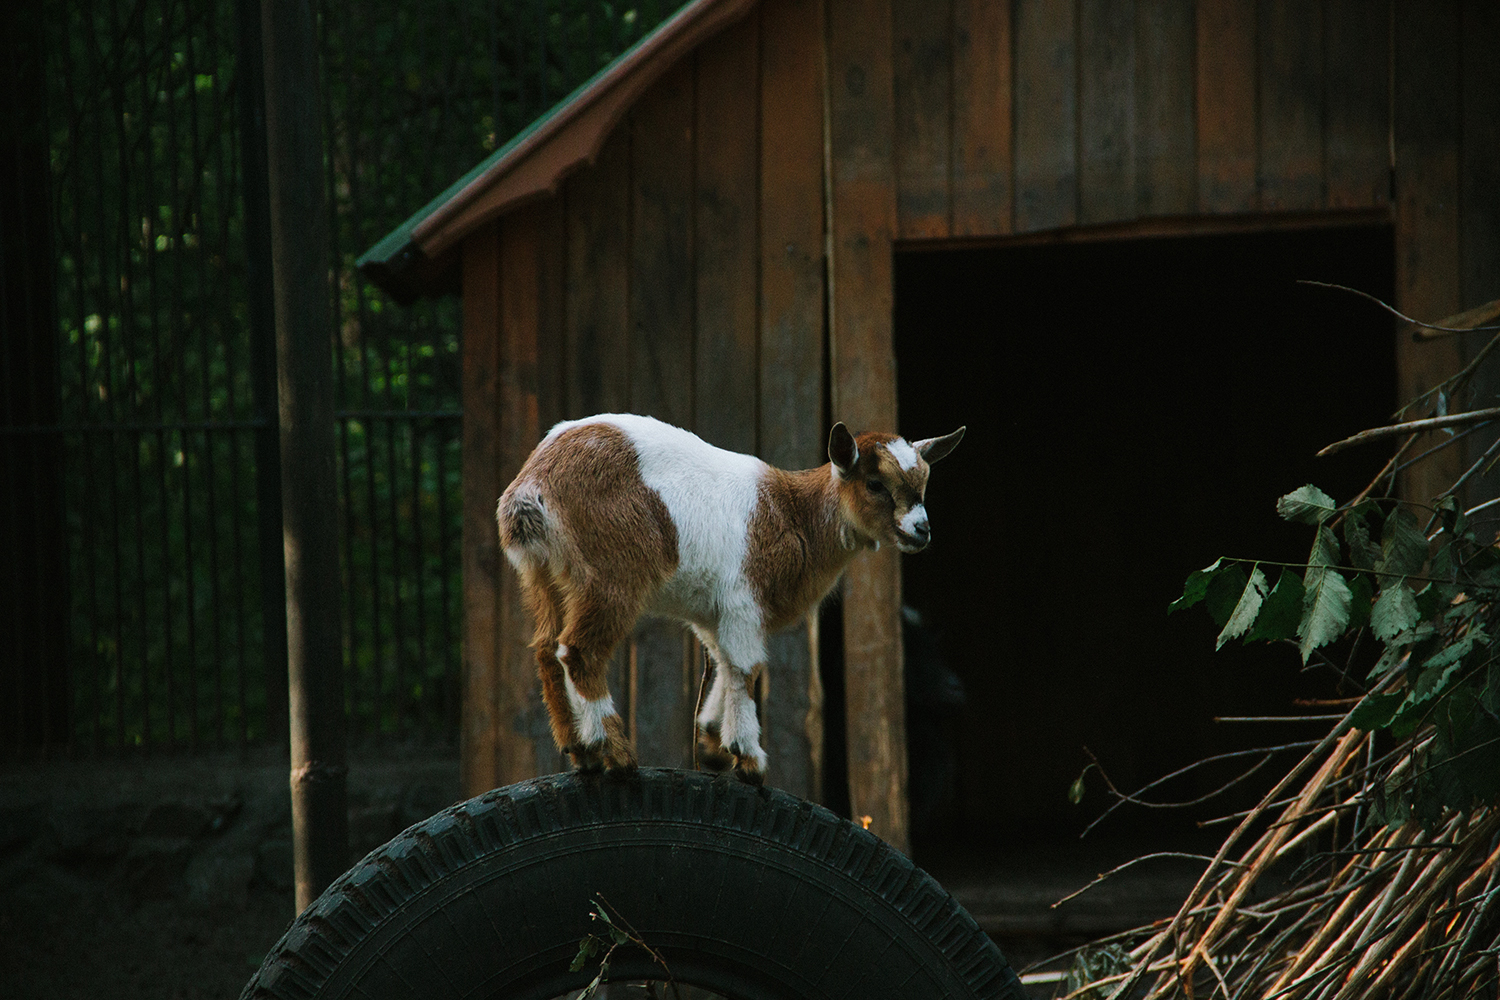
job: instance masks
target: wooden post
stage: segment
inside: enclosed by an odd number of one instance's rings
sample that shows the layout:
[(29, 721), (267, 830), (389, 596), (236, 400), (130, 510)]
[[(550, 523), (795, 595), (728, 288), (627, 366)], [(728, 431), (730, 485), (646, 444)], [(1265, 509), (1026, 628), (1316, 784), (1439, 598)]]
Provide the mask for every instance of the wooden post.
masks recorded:
[(502, 485), (499, 481), (499, 349), (500, 241), (498, 225), (480, 227), (463, 245), (462, 438), (462, 508), (461, 561), (463, 610), (460, 749), (460, 780), (464, 795), (474, 796), (502, 784), (499, 771), (498, 743), (500, 666), (499, 657), (499, 549), (494, 510)]
[[(888, 0), (864, 5), (826, 5), (826, 108), (831, 201), (829, 206), (830, 344), (833, 415), (858, 431), (896, 427), (895, 365), (892, 328), (894, 190), (891, 13)], [(846, 697), (850, 799), (854, 817), (870, 816), (870, 829), (903, 852), (909, 849), (903, 668), (900, 629), (900, 566), (895, 549), (886, 548), (856, 559), (845, 577), (844, 605)]]
[(338, 554), (328, 239), (314, 13), (306, 0), (266, 1), (261, 8), (278, 364), (283, 523), (286, 573), (292, 809), (297, 910), (307, 907), (348, 865), (348, 845), (340, 562)]

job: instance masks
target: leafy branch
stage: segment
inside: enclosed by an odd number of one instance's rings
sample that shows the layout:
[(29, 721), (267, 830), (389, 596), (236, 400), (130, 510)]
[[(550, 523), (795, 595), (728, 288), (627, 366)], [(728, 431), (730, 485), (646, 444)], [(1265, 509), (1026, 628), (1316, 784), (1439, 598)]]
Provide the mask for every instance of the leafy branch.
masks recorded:
[(597, 974), (578, 995), (577, 1000), (586, 1000), (594, 995), (607, 979), (610, 961), (616, 950), (624, 945), (632, 945), (644, 951), (665, 972), (674, 996), (681, 1000), (681, 994), (671, 970), (662, 956), (646, 942), (630, 923), (600, 893), (596, 895), (591, 907), (590, 919), (602, 927), (602, 934), (589, 933), (580, 940), (579, 949), (569, 966), (569, 972), (580, 972), (604, 948)]

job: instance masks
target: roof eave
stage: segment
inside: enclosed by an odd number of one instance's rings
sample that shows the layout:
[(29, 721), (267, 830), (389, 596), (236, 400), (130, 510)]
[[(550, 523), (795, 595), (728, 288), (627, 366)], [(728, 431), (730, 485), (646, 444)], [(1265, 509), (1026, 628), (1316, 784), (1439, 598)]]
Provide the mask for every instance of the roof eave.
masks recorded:
[(478, 166), (448, 188), (365, 253), (356, 264), (362, 273), (401, 303), (457, 290), (457, 245), (469, 232), (527, 201), (555, 194), (565, 177), (595, 159), (606, 138), (642, 93), (674, 64), (703, 42), (747, 14), (758, 0), (693, 0)]

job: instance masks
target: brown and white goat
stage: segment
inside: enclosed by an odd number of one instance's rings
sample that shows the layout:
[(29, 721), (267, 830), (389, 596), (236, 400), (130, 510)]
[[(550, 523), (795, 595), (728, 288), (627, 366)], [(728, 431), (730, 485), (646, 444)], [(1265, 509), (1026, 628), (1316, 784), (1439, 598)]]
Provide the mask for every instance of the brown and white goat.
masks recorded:
[(841, 422), (830, 431), (827, 465), (797, 473), (775, 469), (755, 457), (713, 447), (692, 433), (644, 416), (609, 414), (557, 424), (534, 450), (497, 506), (500, 543), (521, 580), (523, 598), (536, 624), (533, 644), (555, 741), (581, 769), (635, 767), (635, 755), (606, 685), (610, 654), (644, 612), (674, 619), (690, 625), (715, 664), (714, 681), (699, 714), (705, 765), (760, 783), (766, 764), (756, 712), (748, 687), (753, 671), (766, 662), (766, 635), (797, 622), (826, 595), (857, 552), (886, 542), (907, 553), (923, 549), (931, 537), (924, 500), (930, 465), (951, 452), (965, 431), (909, 443), (896, 435), (869, 433), (855, 438)]

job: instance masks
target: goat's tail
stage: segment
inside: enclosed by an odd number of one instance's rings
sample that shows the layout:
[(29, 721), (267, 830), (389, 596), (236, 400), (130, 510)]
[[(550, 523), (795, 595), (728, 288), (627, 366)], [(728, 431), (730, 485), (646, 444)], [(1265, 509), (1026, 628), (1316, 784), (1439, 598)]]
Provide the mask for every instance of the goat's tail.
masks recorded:
[(500, 499), (496, 511), (501, 546), (510, 562), (518, 568), (529, 562), (543, 561), (547, 560), (552, 525), (544, 498), (534, 484), (513, 484)]

